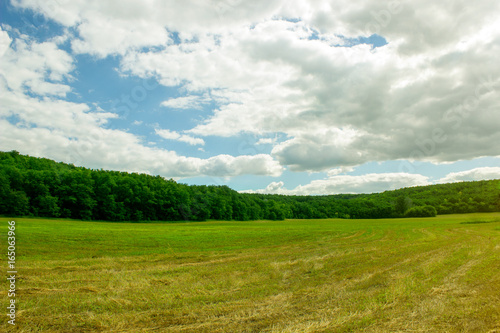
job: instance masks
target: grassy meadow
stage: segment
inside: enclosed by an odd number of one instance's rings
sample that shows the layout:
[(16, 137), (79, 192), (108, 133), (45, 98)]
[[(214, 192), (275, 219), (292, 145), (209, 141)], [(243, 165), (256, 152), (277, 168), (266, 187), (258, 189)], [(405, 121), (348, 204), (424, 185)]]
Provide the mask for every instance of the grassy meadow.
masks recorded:
[[(89, 222), (55, 219), (16, 218), (17, 304), (16, 328), (9, 327), (5, 314), (0, 326), (0, 331), (31, 332), (493, 332), (500, 332), (500, 213), (445, 215), (433, 218), (363, 220), (290, 220), (282, 221), (171, 223), (127, 223)], [(1, 250), (6, 253), (7, 218), (1, 218)], [(7, 280), (2, 278), (3, 310), (7, 305)], [(6, 276), (7, 266), (6, 254), (1, 259)]]

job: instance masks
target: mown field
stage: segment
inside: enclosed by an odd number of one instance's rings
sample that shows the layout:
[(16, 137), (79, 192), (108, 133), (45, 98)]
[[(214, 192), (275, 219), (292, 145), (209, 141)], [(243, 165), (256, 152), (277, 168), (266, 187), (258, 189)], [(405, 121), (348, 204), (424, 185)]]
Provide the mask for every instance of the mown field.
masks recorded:
[[(66, 220), (16, 219), (17, 302), (18, 308), (15, 329), (7, 325), (7, 317), (3, 314), (0, 331), (39, 332), (500, 332), (500, 213), (451, 215), (417, 219), (353, 220), (291, 220), (276, 222), (128, 223), (88, 222)], [(7, 252), (7, 218), (1, 218), (1, 251)], [(2, 279), (3, 310), (7, 305), (7, 281)], [(6, 276), (7, 266), (6, 254), (0, 258)]]

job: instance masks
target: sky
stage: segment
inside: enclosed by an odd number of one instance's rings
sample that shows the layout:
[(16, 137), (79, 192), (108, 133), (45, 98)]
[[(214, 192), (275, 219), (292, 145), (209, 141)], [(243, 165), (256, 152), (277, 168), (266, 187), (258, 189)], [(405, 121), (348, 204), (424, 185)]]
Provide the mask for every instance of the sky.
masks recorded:
[(121, 0), (1, 0), (0, 5), (0, 149), (92, 168), (147, 173), (189, 184), (225, 185), (242, 192), (317, 195), (344, 193), (369, 193), (428, 184), (500, 178), (500, 1), (423, 1), (225, 0)]

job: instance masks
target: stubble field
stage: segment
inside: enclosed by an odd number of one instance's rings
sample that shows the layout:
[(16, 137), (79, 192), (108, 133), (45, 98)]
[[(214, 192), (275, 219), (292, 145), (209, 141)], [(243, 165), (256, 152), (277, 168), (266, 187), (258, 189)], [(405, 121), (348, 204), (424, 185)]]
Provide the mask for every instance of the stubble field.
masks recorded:
[[(171, 223), (119, 223), (16, 218), (16, 294), (17, 314), (15, 328), (8, 324), (6, 314), (0, 325), (0, 331), (33, 332), (491, 332), (500, 332), (500, 213), (439, 216), (435, 218), (367, 220), (292, 220), (282, 221)], [(7, 222), (12, 219), (2, 218), (2, 251), (7, 253)], [(8, 281), (2, 278), (3, 309), (6, 313)], [(1, 259), (5, 276), (8, 270), (6, 254)]]

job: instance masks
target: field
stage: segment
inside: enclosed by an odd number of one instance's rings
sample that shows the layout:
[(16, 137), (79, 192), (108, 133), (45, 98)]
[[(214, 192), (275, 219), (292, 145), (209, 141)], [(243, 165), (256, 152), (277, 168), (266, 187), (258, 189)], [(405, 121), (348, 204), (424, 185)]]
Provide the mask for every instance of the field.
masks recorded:
[[(16, 327), (12, 329), (3, 314), (0, 331), (31, 332), (426, 332), (500, 332), (500, 213), (439, 216), (435, 218), (367, 220), (291, 220), (275, 222), (129, 223), (87, 222), (66, 220), (16, 219), (17, 308)], [(2, 279), (2, 307), (6, 313), (8, 287), (6, 279)], [(7, 218), (2, 218), (2, 251), (6, 253)], [(2, 254), (2, 267), (7, 275), (7, 258)]]

